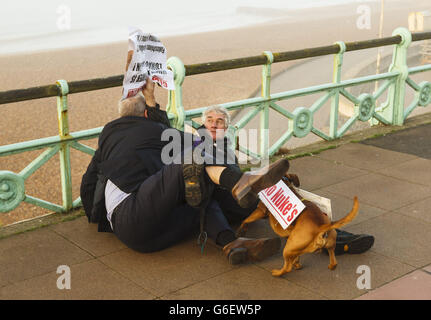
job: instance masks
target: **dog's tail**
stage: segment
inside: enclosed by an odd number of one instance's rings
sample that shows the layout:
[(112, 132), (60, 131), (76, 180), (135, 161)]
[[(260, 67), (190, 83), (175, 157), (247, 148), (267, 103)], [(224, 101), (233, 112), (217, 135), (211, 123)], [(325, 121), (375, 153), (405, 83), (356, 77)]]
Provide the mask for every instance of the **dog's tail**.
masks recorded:
[(349, 214), (348, 214), (344, 217), (343, 218), (328, 224), (322, 225), (320, 228), (320, 232), (326, 232), (333, 229), (337, 229), (351, 222), (356, 216), (358, 211), (359, 205), (357, 197), (355, 195), (354, 200), (354, 202), (353, 207)]

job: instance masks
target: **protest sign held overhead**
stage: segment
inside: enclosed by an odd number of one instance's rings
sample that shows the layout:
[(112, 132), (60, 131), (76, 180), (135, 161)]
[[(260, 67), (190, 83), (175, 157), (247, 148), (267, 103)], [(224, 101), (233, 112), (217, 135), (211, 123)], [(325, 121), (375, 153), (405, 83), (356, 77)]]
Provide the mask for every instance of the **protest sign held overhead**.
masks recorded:
[(163, 88), (170, 90), (175, 90), (172, 71), (167, 69), (166, 59), (167, 55), (167, 50), (159, 39), (155, 36), (148, 33), (143, 33), (142, 29), (134, 28), (129, 28), (129, 51), (133, 49), (133, 55), (123, 80), (123, 99), (131, 97), (137, 94), (144, 86), (148, 77), (154, 82), (159, 84)]

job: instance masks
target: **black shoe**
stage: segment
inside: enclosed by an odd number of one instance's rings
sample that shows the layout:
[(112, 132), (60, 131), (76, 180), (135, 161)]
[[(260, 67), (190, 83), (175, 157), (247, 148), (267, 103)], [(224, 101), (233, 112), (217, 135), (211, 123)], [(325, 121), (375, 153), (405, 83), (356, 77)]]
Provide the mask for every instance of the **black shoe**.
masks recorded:
[(200, 206), (203, 202), (205, 198), (204, 168), (204, 164), (183, 164), (183, 173), (185, 188), (185, 199), (187, 203), (191, 206), (196, 208)]
[(370, 235), (364, 234), (357, 235), (341, 230), (337, 230), (337, 237), (336, 242), (335, 255), (341, 255), (345, 253), (354, 254), (359, 254), (364, 252), (368, 250), (373, 246), (374, 242), (374, 237)]

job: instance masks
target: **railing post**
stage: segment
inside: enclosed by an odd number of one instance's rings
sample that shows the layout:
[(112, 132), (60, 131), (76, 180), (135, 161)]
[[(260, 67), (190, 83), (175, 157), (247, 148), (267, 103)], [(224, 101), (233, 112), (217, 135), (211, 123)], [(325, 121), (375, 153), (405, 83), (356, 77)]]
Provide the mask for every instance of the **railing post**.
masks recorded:
[[(269, 102), (265, 102), (261, 107), (260, 116), (260, 152), (261, 160), (267, 160), (269, 157)], [(264, 51), (263, 53), (267, 58), (267, 64), (263, 65), (262, 74), (262, 90), (261, 94), (263, 98), (270, 98), (271, 69), (271, 66), (274, 60), (273, 54), (269, 51)]]
[(172, 70), (174, 74), (174, 78), (175, 90), (169, 90), (168, 97), (168, 103), (166, 109), (167, 113), (171, 113), (175, 115), (175, 117), (172, 122), (172, 127), (176, 128), (180, 130), (184, 130), (185, 115), (182, 100), (182, 86), (185, 76), (185, 69), (184, 65), (181, 60), (177, 57), (170, 57), (167, 61), (167, 66)]
[[(337, 139), (338, 123), (339, 99), (339, 89), (335, 89), (335, 92), (332, 98), (331, 107), (330, 117), (330, 121), (329, 136), (333, 139)], [(344, 42), (339, 41), (335, 43), (338, 44), (341, 50), (334, 56), (333, 75), (333, 83), (340, 83), (341, 79), (341, 72), (343, 61), (343, 55), (346, 50), (346, 46)]]
[[(394, 30), (392, 36), (401, 35), (401, 42), (395, 46), (393, 56), (392, 63), (389, 68), (389, 72), (400, 72), (400, 73), (395, 82), (390, 87), (388, 91), (388, 100), (380, 106), (382, 107), (376, 108), (376, 112), (381, 113), (383, 117), (394, 125), (403, 126), (404, 118), (404, 107), (406, 83), (406, 79), (408, 78), (407, 53), (408, 48), (412, 40), (412, 34), (405, 28), (398, 28)], [(377, 124), (377, 121), (372, 121), (372, 124)]]
[[(61, 179), (62, 191), (63, 207), (66, 212), (71, 209), (73, 205), (72, 194), (71, 167), (70, 162), (70, 148), (68, 142), (63, 142), (59, 150), (60, 160)], [(57, 83), (60, 89), (61, 95), (57, 97), (57, 109), (58, 115), (59, 133), (60, 139), (64, 139), (69, 137), (68, 107), (67, 96), (69, 92), (69, 87), (67, 81), (63, 80), (58, 80)]]

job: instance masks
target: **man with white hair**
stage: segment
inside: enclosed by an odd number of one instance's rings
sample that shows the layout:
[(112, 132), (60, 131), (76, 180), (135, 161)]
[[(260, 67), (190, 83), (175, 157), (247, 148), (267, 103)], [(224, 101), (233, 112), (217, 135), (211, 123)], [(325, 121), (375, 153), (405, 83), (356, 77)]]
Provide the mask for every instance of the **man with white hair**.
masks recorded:
[(202, 115), (202, 120), (203, 126), (200, 128), (206, 128), (211, 135), (214, 141), (224, 138), (225, 132), (228, 128), (230, 124), (230, 115), (228, 111), (223, 107), (219, 105), (210, 106), (206, 108)]
[[(223, 106), (215, 105), (207, 108), (202, 115), (202, 126), (197, 130), (204, 138), (210, 136), (213, 140), (218, 153), (223, 152), (231, 156), (226, 157), (231, 160), (230, 167), (234, 170), (240, 170), (235, 157), (232, 158), (233, 151), (230, 142), (225, 134), (230, 124), (230, 116), (227, 110)], [(259, 200), (250, 203), (248, 207), (242, 207), (235, 201), (230, 192), (220, 186), (216, 186), (212, 196), (217, 202), (220, 207), (229, 220), (233, 222), (245, 220), (256, 208)], [(335, 252), (338, 255), (345, 253), (351, 253), (355, 254), (367, 251), (374, 244), (374, 236), (363, 234), (356, 235), (343, 230), (337, 229), (337, 238)], [(233, 159), (235, 160), (235, 164), (231, 165)], [(203, 130), (206, 129), (207, 134)]]
[[(170, 127), (166, 112), (161, 110), (154, 97), (154, 84), (148, 79), (142, 93), (119, 102), (120, 117), (106, 124), (100, 135), (97, 149), (82, 179), (80, 192), (83, 205), (89, 222), (98, 223), (98, 231), (112, 232), (129, 247), (140, 252), (151, 252), (161, 250), (181, 241), (199, 226), (199, 209), (205, 209), (209, 199), (211, 186), (218, 185), (229, 191), (233, 199), (241, 206), (247, 207), (256, 200), (258, 192), (277, 183), (289, 168), (288, 160), (281, 160), (271, 164), (254, 174), (240, 172), (225, 165), (216, 165), (212, 162), (201, 164), (194, 163), (166, 164), (162, 162), (161, 151), (170, 142), (161, 140), (162, 133)], [(223, 214), (214, 202), (209, 202), (205, 223), (208, 237), (221, 246), (230, 263), (235, 264), (251, 261), (259, 261), (276, 253), (280, 247), (279, 237), (258, 239), (236, 238)], [(183, 138), (186, 134), (180, 131)]]
[[(232, 143), (226, 134), (231, 119), (229, 113), (223, 106), (217, 105), (207, 107), (202, 114), (202, 126), (198, 128), (198, 132), (202, 139), (211, 138), (214, 144), (216, 157), (224, 159), (231, 169), (241, 172)], [(244, 208), (238, 205), (238, 203), (234, 200), (229, 191), (217, 185), (212, 195), (213, 199), (217, 201), (224, 214), (225, 214), (229, 221), (234, 222), (242, 221), (256, 209), (258, 203), (258, 199), (248, 205), (250, 206)]]

